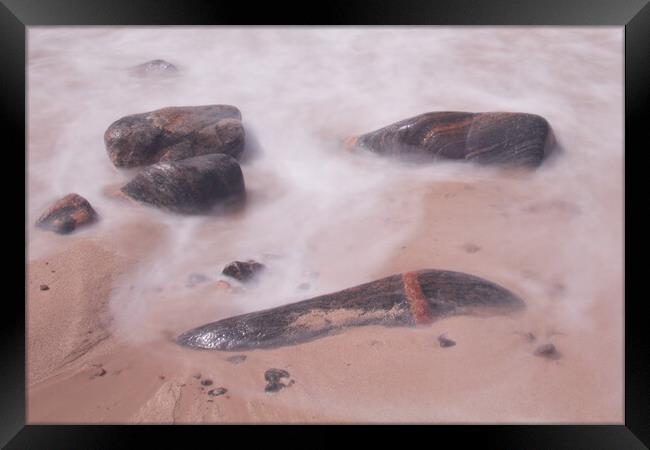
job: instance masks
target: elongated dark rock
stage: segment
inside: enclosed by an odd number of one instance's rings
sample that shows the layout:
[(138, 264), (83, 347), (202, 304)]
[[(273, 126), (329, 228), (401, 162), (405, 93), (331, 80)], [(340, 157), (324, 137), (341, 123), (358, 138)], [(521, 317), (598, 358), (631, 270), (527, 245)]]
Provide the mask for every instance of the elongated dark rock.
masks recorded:
[(539, 166), (550, 151), (555, 142), (551, 128), (547, 121), (541, 116), (523, 113), (491, 112), (485, 113), (450, 112), (430, 112), (407, 119), (347, 141), (349, 146), (364, 148), (376, 153), (411, 160), (460, 160), (471, 161), (483, 164), (494, 164), (533, 167)]
[(40, 217), (35, 224), (40, 228), (52, 231), (61, 234), (66, 234), (71, 232), (80, 226), (96, 221), (97, 215), (95, 211), (87, 200), (81, 196), (75, 193), (71, 193), (62, 198), (49, 207)]
[(180, 107), (169, 107), (145, 113), (126, 116), (112, 123), (105, 132), (104, 139), (108, 154), (115, 167), (133, 167), (152, 164), (161, 161), (179, 160), (194, 156), (217, 153), (222, 153), (237, 157), (241, 154), (244, 148), (244, 129), (241, 122), (241, 113), (236, 107), (228, 105), (210, 105), (206, 106)]
[(453, 315), (509, 312), (524, 307), (523, 302), (511, 292), (489, 281), (465, 273), (435, 270), (423, 270), (388, 277), (330, 294), (279, 307), (228, 318), (187, 331), (177, 338), (177, 344), (193, 348), (236, 351), (284, 346), (305, 342), (350, 327), (369, 325), (400, 326), (411, 326), (430, 323), (435, 319)]
[(228, 155), (218, 154), (211, 154), (185, 159), (180, 161), (162, 162), (147, 167), (134, 177), (131, 181), (121, 188), (122, 192), (134, 199), (148, 204), (181, 213), (199, 213), (207, 211), (218, 203), (225, 201), (237, 201), (243, 199), (245, 195), (245, 187), (242, 171), (237, 161)]

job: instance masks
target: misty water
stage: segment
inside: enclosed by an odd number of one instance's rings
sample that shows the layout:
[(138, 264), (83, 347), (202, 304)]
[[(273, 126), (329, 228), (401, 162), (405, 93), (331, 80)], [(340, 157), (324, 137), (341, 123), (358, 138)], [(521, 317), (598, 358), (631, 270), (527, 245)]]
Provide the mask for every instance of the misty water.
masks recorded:
[[(621, 296), (610, 301), (622, 303), (623, 146), (623, 30), (611, 28), (477, 28), (401, 27), (48, 28), (31, 27), (28, 32), (27, 257), (31, 261), (65, 249), (75, 239), (91, 239), (139, 261), (134, 271), (116, 278), (111, 301), (117, 334), (125, 338), (145, 341), (235, 314), (279, 305), (373, 280), (425, 221), (425, 191), (438, 183), (459, 182), (478, 187), (483, 183), (515, 190), (526, 201), (555, 205), (574, 213), (546, 218), (542, 213), (536, 227), (521, 229), (518, 214), (510, 214), (503, 228), (485, 238), (526, 250), (550, 227), (553, 231), (552, 254), (530, 251), (527, 257), (554, 272), (564, 273), (565, 302), (557, 314), (580, 318), (601, 288), (620, 288)], [(109, 125), (122, 116), (166, 107), (231, 103), (241, 109), (247, 142), (242, 164), (248, 199), (243, 211), (188, 217), (118, 200), (109, 195), (133, 177), (135, 171), (115, 169), (107, 155), (102, 136)], [(428, 111), (512, 111), (538, 114), (549, 120), (562, 149), (561, 154), (531, 174), (512, 176), (493, 169), (454, 163), (406, 165), (375, 156), (344, 151), (343, 139)], [(34, 228), (34, 222), (50, 203), (73, 191), (87, 198), (101, 217), (98, 223), (63, 237)], [(222, 268), (231, 261), (253, 258), (268, 266), (258, 283), (235, 296), (220, 296), (215, 289)], [(490, 267), (483, 272), (496, 274), (508, 288), (531, 298), (538, 295), (539, 288), (511, 267)], [(158, 57), (179, 67), (177, 77), (134, 76), (131, 67)], [(210, 281), (191, 288), (186, 284), (192, 273), (204, 274)], [(428, 267), (445, 269), (444, 262), (431, 257)]]

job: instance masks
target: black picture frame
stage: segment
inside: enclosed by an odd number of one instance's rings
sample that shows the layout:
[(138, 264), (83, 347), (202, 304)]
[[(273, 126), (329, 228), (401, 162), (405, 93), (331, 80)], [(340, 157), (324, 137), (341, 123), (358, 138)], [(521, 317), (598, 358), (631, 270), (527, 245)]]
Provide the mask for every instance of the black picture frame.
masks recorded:
[[(625, 155), (633, 155), (632, 149), (639, 145), (637, 153), (647, 146), (647, 113), (650, 102), (650, 6), (647, 0), (545, 0), (460, 0), (441, 2), (421, 0), (384, 1), (340, 0), (316, 4), (305, 2), (302, 6), (289, 3), (260, 2), (253, 6), (245, 2), (188, 0), (182, 1), (160, 0), (0, 0), (0, 83), (2, 123), (7, 129), (2, 135), (6, 156), (16, 157), (15, 165), (27, 164), (19, 149), (25, 149), (26, 103), (25, 79), (26, 27), (40, 25), (286, 25), (500, 25), (625, 26)], [(619, 425), (418, 426), (418, 434), (432, 445), (442, 437), (452, 438), (455, 444), (472, 440), (484, 447), (511, 448), (632, 449), (650, 446), (650, 341), (644, 329), (644, 297), (638, 298), (639, 284), (632, 276), (631, 265), (625, 264), (625, 422)], [(10, 448), (129, 448), (138, 439), (154, 435), (171, 444), (172, 433), (184, 441), (187, 433), (213, 435), (216, 427), (39, 426), (25, 425), (25, 285), (18, 283), (21, 275), (18, 263), (11, 267), (20, 273), (6, 275), (12, 290), (3, 299), (3, 326), (1, 330), (2, 363), (0, 369), (1, 410), (0, 421), (0, 445)], [(625, 253), (626, 263), (640, 247), (637, 233), (632, 249), (632, 222), (638, 226), (640, 218), (630, 219), (629, 183), (643, 166), (630, 164), (626, 157), (625, 172), (626, 194)], [(306, 431), (317, 432), (319, 443), (338, 442), (337, 433), (350, 431), (350, 427), (283, 427), (295, 436)], [(372, 427), (372, 437), (402, 441), (413, 436), (413, 427)], [(17, 183), (5, 181), (3, 201), (17, 201), (16, 210), (22, 208), (26, 216), (26, 204), (19, 205)], [(24, 227), (25, 246), (15, 237), (21, 233), (6, 230), (5, 239), (15, 244), (15, 251), (25, 259), (27, 236)], [(254, 429), (266, 440), (265, 433), (277, 433), (277, 427), (259, 426)], [(19, 228), (13, 210), (7, 209), (5, 222)], [(249, 433), (242, 427), (227, 427), (245, 439)], [(13, 138), (13, 145), (6, 142), (7, 137)]]

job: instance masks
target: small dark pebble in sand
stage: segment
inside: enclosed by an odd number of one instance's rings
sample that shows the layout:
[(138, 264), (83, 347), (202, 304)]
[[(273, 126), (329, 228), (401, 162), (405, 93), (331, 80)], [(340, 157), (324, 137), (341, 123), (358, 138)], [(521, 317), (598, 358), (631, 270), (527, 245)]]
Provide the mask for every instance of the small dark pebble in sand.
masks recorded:
[(245, 355), (236, 355), (226, 358), (226, 361), (236, 364), (243, 363), (247, 358), (247, 356)]
[(213, 381), (210, 379), (206, 379), (201, 381), (201, 385), (205, 386), (209, 386), (213, 384)]
[(104, 376), (107, 372), (105, 369), (100, 367), (99, 369), (94, 372), (90, 378), (93, 379), (96, 377), (100, 377)]
[(276, 392), (288, 386), (278, 380), (283, 378), (287, 378), (291, 375), (285, 370), (272, 368), (267, 370), (264, 375), (267, 382), (268, 382), (265, 388), (265, 392), (269, 393), (272, 392)]
[(447, 347), (455, 346), (456, 342), (450, 339), (448, 339), (444, 334), (439, 336), (438, 335), (438, 339), (440, 346), (444, 348)]
[(43, 291), (49, 290), (49, 286), (45, 284), (41, 284), (40, 286), (40, 290)]
[(226, 390), (228, 389), (221, 387), (213, 389), (212, 389), (207, 392), (207, 394), (214, 397), (223, 395), (224, 394), (228, 391)]
[(544, 357), (550, 359), (557, 359), (561, 356), (553, 344), (545, 344), (540, 346), (535, 349), (534, 354), (536, 356)]
[(164, 380), (165, 380), (165, 376), (161, 375), (160, 374), (159, 379)]

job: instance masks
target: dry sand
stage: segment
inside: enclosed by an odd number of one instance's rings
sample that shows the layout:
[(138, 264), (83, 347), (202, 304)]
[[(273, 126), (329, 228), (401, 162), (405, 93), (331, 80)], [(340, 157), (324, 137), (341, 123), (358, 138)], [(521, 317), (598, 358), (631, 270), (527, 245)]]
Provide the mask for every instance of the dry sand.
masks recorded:
[[(155, 234), (145, 226), (128, 234), (92, 241), (76, 236), (68, 236), (69, 247), (50, 257), (28, 264), (28, 423), (40, 423), (532, 423), (621, 423), (623, 419), (622, 306), (619, 283), (603, 288), (586, 313), (594, 325), (576, 328), (558, 312), (565, 297), (560, 263), (557, 278), (541, 276), (557, 250), (543, 234), (557, 232), (550, 225), (530, 248), (517, 248), (493, 237), (510, 214), (521, 213), (519, 226), (508, 231), (515, 237), (542, 220), (549, 224), (561, 223), (579, 212), (563, 202), (531, 200), (517, 194), (516, 180), (509, 183), (438, 183), (421, 193), (426, 210), (416, 231), (376, 277), (425, 267), (467, 271), (503, 284), (518, 293), (503, 270), (524, 273), (540, 287), (540, 296), (526, 296), (527, 312), (513, 317), (451, 317), (417, 329), (372, 327), (353, 329), (305, 344), (277, 349), (244, 352), (244, 362), (228, 362), (233, 353), (189, 350), (176, 346), (168, 337), (184, 329), (172, 330), (157, 341), (134, 345), (111, 335), (111, 316), (107, 303), (113, 282), (155, 247)], [(276, 393), (265, 393), (264, 372), (270, 368), (286, 369), (295, 383)], [(553, 342), (562, 358), (553, 360), (533, 355), (536, 346)], [(445, 332), (457, 345), (441, 348), (436, 337)], [(213, 397), (207, 392), (222, 386), (228, 393)], [(532, 249), (548, 257), (526, 257)], [(47, 284), (50, 290), (40, 291), (39, 284)], [(209, 386), (200, 385), (207, 378), (214, 382)], [(147, 234), (151, 245), (141, 242)]]

